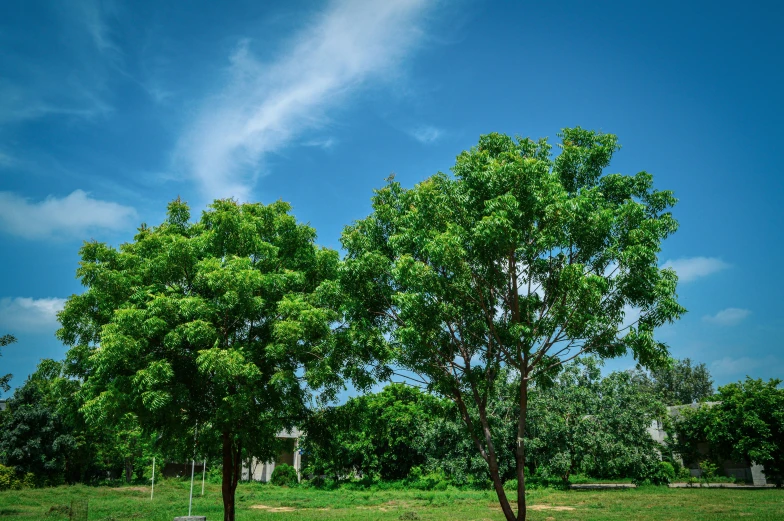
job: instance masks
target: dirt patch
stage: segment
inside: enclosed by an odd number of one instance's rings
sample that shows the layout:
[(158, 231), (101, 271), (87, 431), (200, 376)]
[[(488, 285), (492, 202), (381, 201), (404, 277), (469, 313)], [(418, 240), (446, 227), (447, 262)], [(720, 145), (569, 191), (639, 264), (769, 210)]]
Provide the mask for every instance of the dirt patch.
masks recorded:
[(544, 505), (538, 504), (536, 505), (527, 506), (527, 510), (538, 511), (552, 510), (553, 511), (572, 511), (576, 508), (567, 506), (558, 506)]
[(113, 488), (110, 490), (117, 491), (123, 491), (144, 492), (150, 492), (150, 488), (148, 487), (137, 486), (133, 487), (119, 487)]
[(271, 507), (266, 505), (258, 504), (250, 507), (252, 509), (258, 509), (265, 510), (269, 512), (291, 512), (297, 509), (293, 507)]

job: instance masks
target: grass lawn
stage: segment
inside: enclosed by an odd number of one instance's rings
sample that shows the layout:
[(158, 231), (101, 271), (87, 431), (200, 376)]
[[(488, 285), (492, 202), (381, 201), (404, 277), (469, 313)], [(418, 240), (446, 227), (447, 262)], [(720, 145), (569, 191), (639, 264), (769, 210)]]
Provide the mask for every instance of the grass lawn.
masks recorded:
[[(397, 490), (371, 491), (341, 490), (326, 491), (307, 488), (286, 488), (257, 484), (241, 484), (237, 491), (238, 520), (395, 520), (403, 519), (501, 521), (503, 517), (493, 492), (452, 490), (440, 491)], [(643, 487), (638, 489), (599, 491), (534, 490), (529, 493), (529, 519), (536, 521), (588, 520), (708, 520), (721, 519), (784, 520), (784, 490), (670, 489), (663, 487)], [(64, 486), (56, 488), (0, 492), (0, 517), (19, 519), (65, 520), (69, 517), (62, 507), (74, 499), (89, 499), (89, 520), (150, 520), (171, 521), (176, 515), (187, 515), (189, 482), (170, 480), (156, 484), (155, 500), (151, 501), (149, 487), (111, 487)], [(193, 514), (206, 515), (209, 521), (222, 521), (222, 504), (219, 485), (208, 483), (204, 498), (199, 496), (199, 482), (195, 489)]]

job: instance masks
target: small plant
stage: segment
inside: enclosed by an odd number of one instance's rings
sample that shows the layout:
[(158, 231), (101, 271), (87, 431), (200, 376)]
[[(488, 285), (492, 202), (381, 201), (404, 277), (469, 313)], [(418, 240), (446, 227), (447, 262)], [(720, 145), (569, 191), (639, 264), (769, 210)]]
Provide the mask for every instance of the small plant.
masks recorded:
[(699, 463), (701, 473), (701, 477), (703, 481), (707, 484), (711, 482), (716, 476), (716, 473), (718, 469), (717, 465), (706, 459)]
[(678, 473), (678, 478), (680, 481), (684, 481), (688, 482), (692, 477), (691, 473), (689, 468), (684, 466), (685, 467), (681, 467)]
[(407, 512), (398, 517), (402, 521), (412, 521), (419, 520), (420, 518), (416, 512)]
[(298, 478), (296, 470), (291, 465), (285, 464), (279, 464), (274, 467), (271, 479), (272, 484), (280, 486), (292, 486), (298, 484)]

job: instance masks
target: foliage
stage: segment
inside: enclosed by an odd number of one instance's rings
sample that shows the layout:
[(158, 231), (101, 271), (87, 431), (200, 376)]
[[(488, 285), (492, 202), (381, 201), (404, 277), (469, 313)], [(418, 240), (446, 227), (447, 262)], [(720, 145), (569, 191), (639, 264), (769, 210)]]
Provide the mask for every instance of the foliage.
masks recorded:
[(705, 363), (693, 365), (691, 359), (687, 358), (681, 360), (670, 360), (668, 364), (651, 369), (650, 374), (646, 373), (639, 365), (634, 375), (638, 384), (647, 388), (658, 396), (665, 405), (671, 405), (690, 404), (708, 399), (714, 394), (713, 381)]
[(535, 386), (531, 392), (529, 407), (529, 426), (526, 441), (529, 465), (538, 474), (546, 478), (557, 477), (566, 482), (572, 473), (578, 473), (601, 479), (614, 479), (630, 477), (637, 481), (660, 481), (659, 451), (662, 447), (646, 431), (653, 422), (665, 416), (664, 406), (652, 395), (636, 384), (627, 372), (614, 372), (602, 379), (596, 359), (587, 358), (568, 365), (562, 373), (548, 385)]
[(11, 467), (0, 465), (0, 491), (7, 490), (19, 490), (23, 488), (33, 488), (36, 484), (36, 479), (34, 474), (30, 472), (26, 473), (21, 473)]
[(284, 463), (280, 464), (277, 464), (274, 469), (271, 478), (271, 483), (280, 486), (292, 486), (298, 484), (298, 477), (296, 469), (292, 466)]
[[(665, 362), (668, 347), (654, 338), (654, 328), (679, 317), (683, 311), (675, 296), (677, 277), (673, 270), (657, 268), (661, 241), (676, 230), (677, 224), (668, 210), (676, 201), (671, 192), (654, 190), (652, 176), (644, 172), (631, 176), (602, 174), (618, 147), (616, 136), (575, 128), (562, 131), (561, 154), (552, 160), (547, 140), (513, 139), (500, 133), (481, 136), (478, 146), (459, 155), (451, 176), (439, 173), (407, 190), (391, 179), (372, 198), (373, 214), (346, 228), (341, 239), (347, 254), (341, 280), (352, 299), (348, 318), (391, 345), (399, 367), (412, 372), (429, 388), (455, 402), (477, 451), (485, 460), (506, 519), (525, 519), (524, 475), (526, 459), (524, 443), (529, 382), (553, 378), (561, 363), (583, 353), (612, 358), (631, 351), (644, 367)], [(487, 413), (487, 404), (506, 367), (519, 377), (517, 426), (515, 464), (518, 481), (518, 515), (513, 514), (502, 484), (494, 432), (507, 427)], [(639, 319), (624, 324), (627, 309), (639, 310)]]
[[(5, 375), (0, 375), (0, 392), (6, 392), (10, 390), (10, 385), (9, 383), (13, 375), (9, 373)], [(4, 347), (16, 342), (17, 341), (15, 337), (7, 334), (0, 337), (0, 347)]]
[(674, 481), (676, 477), (676, 473), (675, 469), (671, 463), (662, 460), (659, 464), (659, 474), (657, 477), (657, 481), (661, 484), (666, 484), (670, 483)]
[(705, 460), (700, 461), (699, 466), (701, 472), (700, 475), (700, 479), (706, 483), (710, 483), (716, 477), (719, 466), (715, 464), (708, 459), (703, 459)]
[(364, 368), (366, 359), (358, 355), (348, 331), (340, 336), (332, 334), (332, 326), (340, 321), (337, 286), (331, 281), (340, 262), (336, 251), (315, 247), (315, 230), (294, 220), (287, 203), (239, 204), (231, 200), (216, 200), (197, 222), (190, 222), (189, 206), (178, 199), (169, 204), (166, 221), (155, 227), (141, 226), (133, 241), (116, 248), (90, 241), (80, 249), (81, 260), (77, 274), (87, 291), (70, 297), (59, 316), (62, 326), (57, 336), (71, 347), (66, 358), (71, 372), (85, 380), (81, 393), (86, 398), (82, 409), (90, 422), (116, 424), (128, 413), (135, 415), (144, 433), (158, 432), (161, 442), (179, 445), (183, 452), (216, 455), (222, 453), (225, 519), (234, 520), (234, 491), (239, 480), (241, 459), (248, 454), (267, 461), (275, 454), (277, 431), (291, 426), (301, 413), (307, 394), (302, 381), (323, 389), (322, 395), (332, 397), (348, 375), (361, 387), (373, 379)]
[(3, 464), (14, 468), (17, 474), (33, 473), (40, 484), (56, 484), (65, 480), (66, 466), (70, 455), (75, 451), (77, 444), (73, 431), (57, 408), (56, 397), (52, 390), (53, 381), (59, 376), (60, 364), (52, 360), (42, 360), (37, 369), (13, 395), (8, 401), (0, 434), (0, 460)]
[[(690, 459), (699, 460), (705, 457), (715, 460), (731, 458), (763, 465), (766, 479), (780, 486), (784, 480), (784, 389), (780, 388), (781, 380), (773, 379), (766, 381), (748, 378), (744, 381), (721, 386), (717, 396), (718, 403), (704, 405), (695, 410), (686, 410), (677, 424), (678, 442), (677, 450)], [(709, 448), (708, 454), (701, 454), (698, 445), (706, 440)]]
[(306, 436), (303, 442), (303, 450), (308, 456), (309, 473), (317, 475), (325, 474), (337, 478), (351, 476), (376, 476), (385, 480), (405, 479), (413, 467), (426, 463), (427, 453), (421, 443), (422, 432), (426, 425), (443, 415), (443, 410), (448, 404), (413, 387), (398, 383), (388, 385), (380, 392), (351, 398), (343, 405), (321, 409), (310, 416), (305, 427)]

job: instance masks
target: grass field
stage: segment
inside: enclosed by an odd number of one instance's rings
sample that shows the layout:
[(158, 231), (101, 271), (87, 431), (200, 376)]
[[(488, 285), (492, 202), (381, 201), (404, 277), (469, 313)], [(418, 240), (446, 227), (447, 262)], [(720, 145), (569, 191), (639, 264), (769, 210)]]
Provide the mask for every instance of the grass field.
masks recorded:
[[(286, 488), (257, 484), (241, 484), (237, 491), (237, 520), (246, 520), (394, 520), (400, 519), (502, 521), (503, 517), (493, 492), (462, 490), (430, 491), (406, 490), (362, 491), (341, 489), (328, 491), (309, 488)], [(529, 519), (536, 521), (663, 520), (713, 520), (717, 519), (784, 520), (784, 490), (670, 489), (663, 487), (643, 487), (635, 490), (583, 491), (533, 490), (529, 495)], [(156, 485), (155, 499), (151, 501), (149, 487), (108, 487), (64, 486), (55, 488), (0, 492), (0, 517), (17, 519), (68, 520), (66, 505), (75, 499), (87, 499), (89, 503), (89, 519), (110, 521), (133, 520), (171, 521), (173, 517), (188, 514), (189, 482), (170, 480)], [(208, 483), (204, 498), (200, 496), (200, 482), (195, 489), (193, 514), (206, 515), (209, 521), (222, 521), (222, 505), (219, 485)]]

